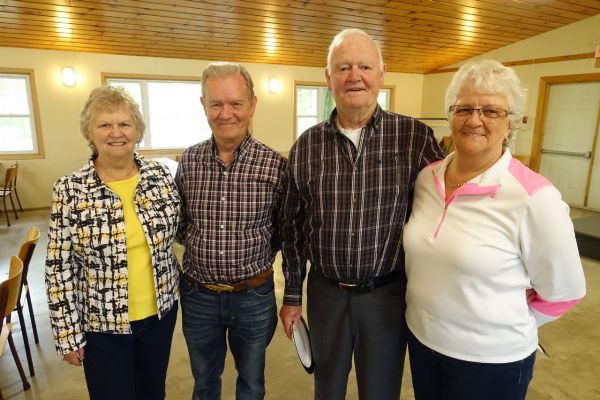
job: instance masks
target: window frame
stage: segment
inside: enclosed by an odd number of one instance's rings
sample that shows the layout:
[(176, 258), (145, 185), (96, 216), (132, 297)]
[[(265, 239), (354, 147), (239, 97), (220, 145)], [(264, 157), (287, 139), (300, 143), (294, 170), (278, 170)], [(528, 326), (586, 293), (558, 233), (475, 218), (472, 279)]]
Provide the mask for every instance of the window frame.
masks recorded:
[[(108, 85), (108, 79), (121, 79), (125, 80), (129, 79), (134, 80), (146, 80), (168, 82), (168, 81), (179, 82), (193, 82), (201, 85), (201, 77), (167, 75), (132, 74), (125, 73), (101, 72), (101, 81), (103, 85)], [(152, 156), (173, 155), (171, 154), (180, 155), (188, 147), (183, 147), (181, 148), (167, 148), (145, 149), (137, 148), (135, 151), (142, 155)], [(140, 105), (140, 106), (144, 115), (149, 115), (148, 104)], [(198, 102), (200, 105), (200, 98), (198, 98)]]
[[(292, 135), (293, 139), (292, 143), (295, 143), (298, 137), (297, 132), (298, 117), (297, 108), (297, 90), (299, 86), (305, 86), (319, 88), (327, 88), (327, 82), (305, 81), (294, 81), (293, 102), (293, 128)], [(382, 85), (380, 89), (390, 90), (389, 107), (389, 111), (394, 112), (395, 108), (395, 85)]]
[(17, 75), (26, 76), (28, 80), (28, 97), (30, 109), (30, 120), (33, 119), (31, 126), (35, 129), (35, 133), (32, 132), (32, 138), (37, 149), (31, 152), (22, 152), (18, 151), (12, 152), (0, 152), (0, 160), (10, 160), (45, 159), (45, 153), (41, 122), (38, 99), (35, 78), (35, 69), (9, 68), (0, 66), (0, 74), (7, 75)]

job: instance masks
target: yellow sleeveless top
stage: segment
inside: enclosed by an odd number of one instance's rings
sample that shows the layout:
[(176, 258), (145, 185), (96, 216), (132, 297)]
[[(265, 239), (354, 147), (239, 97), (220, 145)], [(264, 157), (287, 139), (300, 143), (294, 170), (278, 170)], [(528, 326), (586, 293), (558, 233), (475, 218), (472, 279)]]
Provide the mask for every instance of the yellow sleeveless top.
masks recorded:
[(128, 308), (129, 322), (143, 319), (158, 313), (156, 296), (150, 250), (140, 221), (135, 211), (134, 202), (135, 192), (139, 178), (139, 173), (130, 178), (106, 183), (106, 185), (120, 197), (123, 206), (126, 238), (128, 269)]

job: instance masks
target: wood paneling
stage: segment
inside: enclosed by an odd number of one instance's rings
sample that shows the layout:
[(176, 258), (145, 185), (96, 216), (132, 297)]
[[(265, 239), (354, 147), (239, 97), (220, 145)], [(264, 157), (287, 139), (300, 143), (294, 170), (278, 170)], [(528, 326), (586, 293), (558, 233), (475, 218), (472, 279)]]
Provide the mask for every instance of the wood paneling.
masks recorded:
[(388, 71), (421, 73), (436, 70), (468, 58), (589, 17), (600, 13), (600, 0), (531, 0), (525, 1), (503, 0), (415, 0), (401, 1), (379, 0), (245, 0), (175, 1), (95, 0), (66, 0), (30, 1), (0, 0), (0, 46), (35, 48), (146, 56), (233, 61), (324, 67), (329, 41), (341, 28), (356, 27), (364, 29), (380, 42)]

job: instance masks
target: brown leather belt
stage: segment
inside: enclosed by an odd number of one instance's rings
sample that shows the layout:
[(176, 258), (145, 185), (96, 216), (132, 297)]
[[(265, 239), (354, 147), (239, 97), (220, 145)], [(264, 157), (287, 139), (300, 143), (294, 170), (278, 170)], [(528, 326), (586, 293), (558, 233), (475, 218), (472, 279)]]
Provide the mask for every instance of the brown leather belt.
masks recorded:
[(273, 275), (273, 268), (269, 268), (252, 277), (232, 283), (201, 283), (196, 281), (187, 275), (183, 274), (183, 278), (191, 285), (197, 287), (201, 286), (217, 293), (226, 292), (234, 292), (243, 291), (255, 288), (266, 283), (269, 277)]

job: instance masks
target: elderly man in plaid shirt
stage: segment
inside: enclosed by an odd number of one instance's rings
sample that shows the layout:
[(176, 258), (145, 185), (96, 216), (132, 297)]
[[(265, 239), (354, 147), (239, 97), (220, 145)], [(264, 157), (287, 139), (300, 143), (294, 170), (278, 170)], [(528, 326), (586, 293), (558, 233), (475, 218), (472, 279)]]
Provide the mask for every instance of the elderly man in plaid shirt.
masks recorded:
[(285, 158), (251, 137), (248, 128), (257, 103), (251, 77), (242, 65), (230, 63), (211, 63), (202, 74), (202, 102), (212, 133), (212, 138), (189, 148), (183, 153), (176, 176), (184, 208), (184, 222), (178, 233), (179, 239), (185, 246), (181, 287), (182, 322), (195, 382), (192, 399), (221, 399), (221, 375), (223, 371), (228, 341), (238, 374), (236, 389), (236, 399), (263, 399), (265, 395), (264, 374), (265, 350), (273, 335), (277, 320), (272, 266), (276, 253), (280, 247), (280, 237), (278, 229), (283, 186), (282, 179), (286, 165)]
[(284, 204), (283, 247), (283, 265), (286, 282), (284, 301), (280, 316), (288, 338), (301, 315), (302, 287), (308, 260), (311, 266), (308, 276), (308, 316), (315, 369), (315, 398), (330, 400), (344, 399), (353, 356), (360, 398), (370, 400), (399, 399), (406, 344), (406, 335), (404, 315), (406, 283), (402, 242), (403, 227), (409, 216), (411, 194), (417, 174), (426, 165), (441, 158), (442, 154), (429, 127), (411, 118), (382, 110), (377, 103), (379, 89), (383, 83), (385, 68), (379, 47), (363, 30), (349, 29), (339, 33), (330, 44), (326, 73), (328, 86), (337, 103), (328, 120), (305, 131), (291, 149), (288, 168), (289, 176)]

